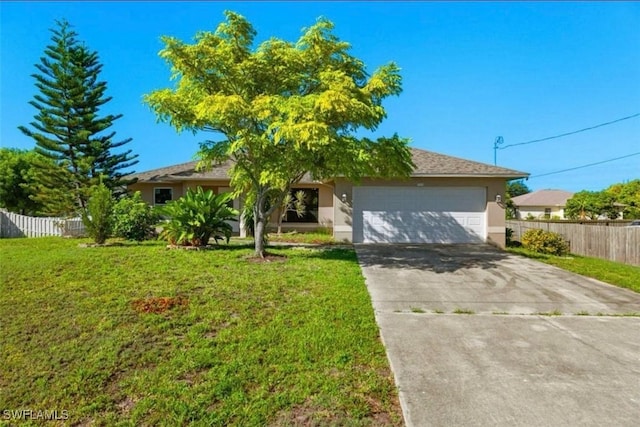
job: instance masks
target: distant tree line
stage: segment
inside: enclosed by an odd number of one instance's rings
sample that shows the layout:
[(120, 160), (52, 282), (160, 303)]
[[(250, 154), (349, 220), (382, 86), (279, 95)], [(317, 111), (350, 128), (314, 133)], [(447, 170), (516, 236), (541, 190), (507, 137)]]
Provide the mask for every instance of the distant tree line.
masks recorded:
[(636, 179), (625, 183), (616, 183), (601, 191), (582, 191), (575, 193), (573, 197), (567, 201), (565, 208), (565, 216), (569, 219), (587, 219), (594, 220), (603, 217), (610, 219), (616, 219), (620, 217), (620, 211), (625, 219), (635, 219), (640, 218), (640, 179)]
[[(594, 220), (601, 218), (615, 219), (619, 218), (621, 212), (624, 219), (640, 219), (640, 178), (623, 183), (616, 183), (601, 191), (590, 191), (584, 190), (576, 193), (567, 202), (564, 210), (565, 218), (575, 220), (583, 219)], [(507, 182), (505, 207), (507, 219), (516, 218), (516, 208), (511, 198), (532, 192), (522, 180)]]

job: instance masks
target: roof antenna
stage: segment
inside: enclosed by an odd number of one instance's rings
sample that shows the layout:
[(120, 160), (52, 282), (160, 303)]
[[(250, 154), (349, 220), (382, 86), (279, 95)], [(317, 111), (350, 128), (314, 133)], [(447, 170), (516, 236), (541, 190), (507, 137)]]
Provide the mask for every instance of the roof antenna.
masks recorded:
[(497, 136), (494, 142), (493, 150), (494, 148), (494, 165), (498, 166), (497, 165), (497, 150), (499, 149), (499, 145), (504, 143), (503, 137), (501, 136)]

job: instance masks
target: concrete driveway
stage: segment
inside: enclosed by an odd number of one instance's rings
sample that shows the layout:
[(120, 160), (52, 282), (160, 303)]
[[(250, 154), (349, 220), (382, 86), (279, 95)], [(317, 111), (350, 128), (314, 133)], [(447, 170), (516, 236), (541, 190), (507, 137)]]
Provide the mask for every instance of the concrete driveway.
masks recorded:
[(640, 316), (640, 294), (567, 272), (557, 268), (502, 252), (487, 245), (357, 245), (356, 249), (373, 303), (376, 317), (398, 387), (406, 424), (412, 426), (640, 426)]

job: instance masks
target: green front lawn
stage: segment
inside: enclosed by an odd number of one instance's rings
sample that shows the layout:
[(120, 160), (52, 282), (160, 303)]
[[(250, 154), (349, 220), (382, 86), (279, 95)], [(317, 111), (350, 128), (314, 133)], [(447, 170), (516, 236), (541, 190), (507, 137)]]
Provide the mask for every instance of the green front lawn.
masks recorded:
[(80, 240), (46, 239), (0, 239), (0, 272), (2, 297), (0, 301), (0, 410), (24, 409), (68, 411), (68, 424), (97, 425), (273, 425), (402, 425), (402, 418), (395, 388), (364, 281), (352, 250), (270, 249), (271, 253), (287, 256), (286, 260), (256, 263), (245, 258), (253, 252), (249, 246), (233, 246), (203, 251), (167, 250), (160, 241), (109, 247), (78, 247)]
[(336, 242), (331, 234), (319, 232), (302, 232), (290, 231), (288, 232), (284, 232), (279, 235), (274, 232), (268, 233), (268, 242), (274, 242), (298, 243), (311, 244), (335, 244)]
[(584, 276), (591, 277), (613, 285), (630, 289), (640, 293), (640, 267), (623, 264), (607, 260), (580, 256), (571, 254), (565, 257), (554, 256), (537, 253), (521, 248), (507, 248), (509, 252), (521, 255), (580, 274)]

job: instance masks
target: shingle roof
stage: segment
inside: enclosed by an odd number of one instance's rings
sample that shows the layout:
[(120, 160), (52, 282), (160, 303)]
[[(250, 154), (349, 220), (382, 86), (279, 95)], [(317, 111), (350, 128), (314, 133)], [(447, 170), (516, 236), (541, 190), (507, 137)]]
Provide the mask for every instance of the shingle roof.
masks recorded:
[(523, 178), (528, 176), (528, 173), (500, 167), (433, 152), (415, 148), (411, 148), (413, 161), (416, 166), (411, 176), (415, 176), (472, 177), (488, 177)]
[[(411, 175), (417, 177), (490, 177), (520, 178), (527, 177), (528, 173), (468, 160), (411, 147), (413, 161), (416, 167)], [(205, 172), (195, 172), (197, 162), (193, 161), (176, 165), (156, 169), (136, 174), (132, 177), (138, 178), (138, 182), (168, 182), (198, 180), (229, 180), (228, 172), (231, 166), (230, 160)], [(311, 182), (310, 176), (305, 176), (302, 182)]]
[(135, 174), (131, 177), (138, 179), (138, 182), (168, 182), (177, 181), (200, 180), (229, 180), (228, 171), (231, 166), (230, 160), (207, 171), (198, 173), (195, 169), (198, 162), (193, 161), (156, 169)]
[(546, 190), (539, 190), (512, 198), (514, 205), (519, 207), (524, 206), (566, 206), (566, 201), (572, 197), (574, 193), (566, 191), (560, 190), (544, 189)]
[[(219, 165), (214, 166), (210, 170), (202, 171), (196, 171), (197, 161), (193, 161), (171, 166), (155, 169), (149, 171), (133, 174), (131, 178), (137, 178), (139, 182), (168, 183), (172, 182), (193, 181), (226, 181), (230, 179), (228, 173), (232, 165), (231, 161), (227, 161)], [(309, 183), (313, 182), (309, 174), (306, 174), (300, 182)]]

